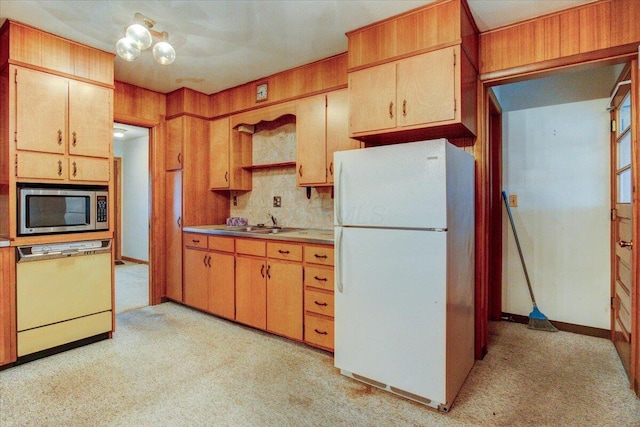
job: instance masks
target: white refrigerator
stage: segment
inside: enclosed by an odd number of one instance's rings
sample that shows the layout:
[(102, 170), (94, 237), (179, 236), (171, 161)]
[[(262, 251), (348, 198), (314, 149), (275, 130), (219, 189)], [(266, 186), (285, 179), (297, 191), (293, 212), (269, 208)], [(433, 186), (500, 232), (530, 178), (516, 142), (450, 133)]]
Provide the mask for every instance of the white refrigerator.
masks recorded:
[(335, 365), (344, 375), (444, 411), (448, 410), (474, 363), (474, 156), (442, 139), (384, 146), (335, 153), (335, 278)]

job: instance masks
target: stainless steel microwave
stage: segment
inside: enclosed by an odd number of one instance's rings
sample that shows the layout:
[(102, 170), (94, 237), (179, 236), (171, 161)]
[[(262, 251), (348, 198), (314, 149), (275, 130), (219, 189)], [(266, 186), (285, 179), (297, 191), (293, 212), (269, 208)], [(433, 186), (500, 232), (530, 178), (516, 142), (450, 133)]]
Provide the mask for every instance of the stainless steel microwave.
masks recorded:
[(45, 188), (23, 187), (18, 189), (18, 235), (48, 234), (109, 230), (108, 211), (108, 192), (105, 187), (100, 189), (90, 188)]

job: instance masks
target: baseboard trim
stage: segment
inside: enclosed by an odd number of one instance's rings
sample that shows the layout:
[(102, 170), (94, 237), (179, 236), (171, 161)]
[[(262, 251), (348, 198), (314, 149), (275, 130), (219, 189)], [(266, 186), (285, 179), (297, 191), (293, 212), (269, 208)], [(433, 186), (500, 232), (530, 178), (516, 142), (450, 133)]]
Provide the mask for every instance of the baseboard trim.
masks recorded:
[(147, 261), (142, 260), (134, 258), (123, 256), (122, 255), (121, 260), (128, 261), (133, 263), (149, 265), (149, 262)]
[[(549, 319), (549, 320), (558, 330), (583, 335), (609, 339), (611, 338), (611, 331), (608, 329), (604, 329), (562, 322)], [(502, 312), (502, 318), (517, 323), (528, 324), (530, 319), (526, 316)]]

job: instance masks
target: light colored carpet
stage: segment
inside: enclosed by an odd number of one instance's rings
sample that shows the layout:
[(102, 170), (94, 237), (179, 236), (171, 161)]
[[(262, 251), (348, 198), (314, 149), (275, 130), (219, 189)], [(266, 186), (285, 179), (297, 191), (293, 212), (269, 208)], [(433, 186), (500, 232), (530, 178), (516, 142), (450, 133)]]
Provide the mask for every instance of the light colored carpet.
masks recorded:
[(628, 382), (611, 343), (606, 340), (562, 332), (550, 333), (527, 330), (524, 325), (503, 322), (491, 323), (489, 354), (481, 361), (477, 361), (450, 412), (444, 414), (341, 376), (335, 368), (330, 354), (284, 339), (251, 329), (171, 303), (119, 313), (114, 338), (5, 370), (0, 372), (0, 427), (25, 426), (640, 426), (640, 402), (628, 387)]
[(149, 278), (148, 265), (125, 262), (125, 265), (116, 265), (115, 270), (115, 303), (116, 313), (132, 310), (147, 306), (149, 303)]

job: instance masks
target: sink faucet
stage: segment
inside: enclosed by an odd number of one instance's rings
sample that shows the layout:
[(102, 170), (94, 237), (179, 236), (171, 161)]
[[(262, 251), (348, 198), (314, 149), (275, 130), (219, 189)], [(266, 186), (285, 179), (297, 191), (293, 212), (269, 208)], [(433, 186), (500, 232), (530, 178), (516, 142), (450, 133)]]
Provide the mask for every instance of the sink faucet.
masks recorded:
[(278, 223), (276, 218), (273, 215), (269, 214), (271, 220), (273, 224), (273, 227), (278, 227)]

